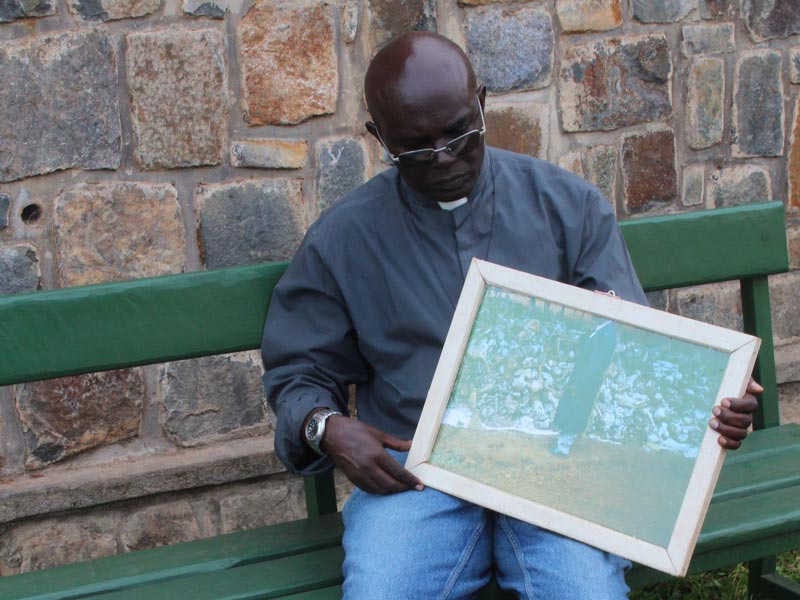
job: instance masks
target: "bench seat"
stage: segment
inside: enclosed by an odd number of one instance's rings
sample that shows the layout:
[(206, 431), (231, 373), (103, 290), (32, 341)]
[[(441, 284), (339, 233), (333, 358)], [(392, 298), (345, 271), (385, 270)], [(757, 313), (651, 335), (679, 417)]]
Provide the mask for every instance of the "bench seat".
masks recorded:
[[(340, 597), (342, 551), (340, 544), (342, 529), (340, 514), (330, 514), (317, 517), (86, 562), (0, 579), (0, 598), (7, 600), (36, 600), (92, 598), (110, 600), (190, 598), (194, 600), (276, 598), (307, 600)], [(689, 571), (695, 573), (757, 558), (765, 554), (788, 551), (800, 545), (800, 425), (790, 424), (753, 433), (744, 447), (727, 457)], [(628, 576), (628, 583), (635, 588), (667, 579), (665, 574), (637, 565)]]

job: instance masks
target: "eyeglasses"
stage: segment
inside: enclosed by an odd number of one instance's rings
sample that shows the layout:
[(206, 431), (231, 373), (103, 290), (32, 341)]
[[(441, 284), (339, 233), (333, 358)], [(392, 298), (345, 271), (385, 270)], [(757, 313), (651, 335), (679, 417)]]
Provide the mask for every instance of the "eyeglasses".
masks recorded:
[(433, 163), (438, 153), (445, 152), (453, 156), (461, 156), (476, 150), (480, 145), (486, 130), (483, 111), (479, 100), (478, 102), (481, 125), (480, 129), (475, 129), (456, 137), (440, 148), (428, 148), (404, 152), (393, 155), (382, 138), (380, 132), (376, 129), (377, 136), (393, 163), (408, 166), (416, 166)]

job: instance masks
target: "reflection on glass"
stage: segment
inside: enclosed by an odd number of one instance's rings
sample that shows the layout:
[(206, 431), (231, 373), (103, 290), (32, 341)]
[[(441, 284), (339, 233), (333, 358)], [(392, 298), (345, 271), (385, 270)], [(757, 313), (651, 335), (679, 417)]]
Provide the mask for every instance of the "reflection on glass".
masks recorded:
[(705, 431), (707, 419), (723, 377), (727, 356), (722, 352), (495, 287), (488, 287), (478, 311), (430, 462), (495, 487), (666, 547)]

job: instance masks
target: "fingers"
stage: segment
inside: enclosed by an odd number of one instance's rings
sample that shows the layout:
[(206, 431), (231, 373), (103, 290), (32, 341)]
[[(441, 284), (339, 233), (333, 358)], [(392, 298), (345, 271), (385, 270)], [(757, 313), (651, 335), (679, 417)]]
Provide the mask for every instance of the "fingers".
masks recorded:
[(383, 446), (391, 449), (396, 451), (405, 452), (409, 451), (411, 447), (412, 441), (410, 440), (402, 440), (395, 437), (387, 434), (383, 434), (383, 438), (382, 442)]
[(745, 395), (741, 398), (724, 398), (713, 410), (714, 418), (709, 422), (709, 426), (720, 434), (718, 442), (722, 447), (733, 449), (740, 447), (742, 441), (747, 437), (749, 430), (753, 423), (753, 413), (758, 409), (758, 401), (753, 394), (758, 394), (764, 391), (762, 386), (751, 377), (748, 384)]
[(401, 482), (406, 489), (413, 488), (420, 491), (424, 490), (424, 486), (420, 480), (398, 463), (395, 459), (388, 455), (387, 456), (388, 461), (384, 465), (386, 472), (395, 480)]
[[(422, 488), (422, 483), (386, 452), (385, 447), (406, 452), (410, 447), (410, 441), (401, 440), (354, 419), (337, 419), (337, 423), (326, 435), (323, 449), (327, 452), (349, 480), (364, 491), (379, 494), (387, 494)], [(329, 421), (333, 421), (337, 417), (332, 417)]]

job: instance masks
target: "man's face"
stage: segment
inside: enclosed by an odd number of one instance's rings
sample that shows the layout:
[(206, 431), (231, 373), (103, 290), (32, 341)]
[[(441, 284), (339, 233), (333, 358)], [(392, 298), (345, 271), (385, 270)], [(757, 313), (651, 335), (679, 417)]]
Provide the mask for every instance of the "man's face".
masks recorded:
[[(477, 93), (467, 92), (460, 94), (426, 94), (413, 98), (406, 97), (398, 100), (393, 106), (384, 106), (379, 114), (375, 114), (377, 132), (393, 155), (428, 148), (440, 148), (465, 133), (482, 127), (479, 102), (483, 102), (485, 91), (483, 87)], [(469, 152), (455, 156), (446, 151), (438, 152), (432, 162), (421, 164), (410, 164), (404, 161), (397, 165), (401, 176), (413, 189), (434, 200), (441, 202), (453, 201), (468, 195), (474, 186), (480, 172), (484, 156), (484, 146), (482, 138), (477, 146)], [(377, 137), (376, 131), (370, 128), (371, 133)]]

